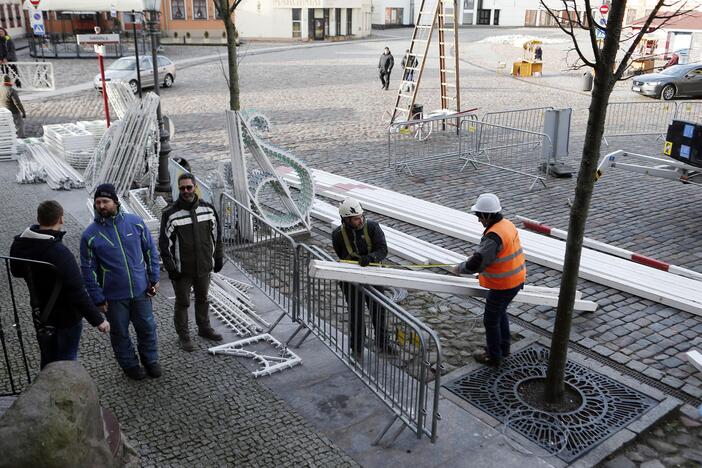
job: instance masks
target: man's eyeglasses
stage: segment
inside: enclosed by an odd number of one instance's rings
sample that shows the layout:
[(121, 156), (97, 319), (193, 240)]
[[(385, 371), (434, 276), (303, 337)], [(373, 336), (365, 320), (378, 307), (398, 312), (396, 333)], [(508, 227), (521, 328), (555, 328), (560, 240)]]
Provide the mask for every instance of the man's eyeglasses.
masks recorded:
[(179, 190), (182, 191), (191, 191), (194, 189), (194, 185), (182, 185), (184, 186), (179, 186)]

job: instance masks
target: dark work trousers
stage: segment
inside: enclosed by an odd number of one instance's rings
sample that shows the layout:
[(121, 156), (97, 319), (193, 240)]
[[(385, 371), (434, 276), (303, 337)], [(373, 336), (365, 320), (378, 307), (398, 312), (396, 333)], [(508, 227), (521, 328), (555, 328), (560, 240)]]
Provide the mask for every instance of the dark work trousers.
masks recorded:
[[(341, 282), (340, 286), (343, 292), (348, 306), (349, 314), (349, 340), (350, 350), (358, 353), (362, 352), (364, 344), (364, 339), (367, 332), (365, 326), (363, 300), (361, 286), (353, 283), (349, 283)], [(387, 337), (386, 312), (384, 307), (377, 303), (369, 296), (365, 294), (365, 302), (369, 310), (375, 334), (376, 344), (380, 347), (384, 347), (387, 343)], [(382, 287), (375, 286), (376, 290), (382, 294), (384, 290)]]
[(390, 81), (390, 72), (380, 71), (380, 78), (382, 85), (385, 89), (388, 89)]
[(195, 319), (199, 330), (205, 330), (211, 328), (208, 313), (209, 308), (208, 295), (210, 280), (210, 274), (201, 277), (183, 275), (177, 280), (172, 281), (175, 294), (174, 323), (177, 334), (181, 337), (185, 337), (189, 336), (188, 325), (188, 309), (190, 305), (190, 292), (192, 286), (195, 296)]
[(71, 327), (54, 329), (52, 334), (41, 333), (37, 332), (37, 339), (40, 349), (40, 368), (42, 369), (51, 362), (66, 360), (73, 361), (77, 360), (79, 345), (82, 329), (82, 319)]
[(524, 285), (522, 284), (514, 288), (506, 290), (498, 290), (490, 289), (487, 296), (483, 321), (486, 332), (487, 354), (494, 359), (500, 359), (509, 355), (511, 340), (509, 326), (509, 320), (507, 310), (508, 306)]

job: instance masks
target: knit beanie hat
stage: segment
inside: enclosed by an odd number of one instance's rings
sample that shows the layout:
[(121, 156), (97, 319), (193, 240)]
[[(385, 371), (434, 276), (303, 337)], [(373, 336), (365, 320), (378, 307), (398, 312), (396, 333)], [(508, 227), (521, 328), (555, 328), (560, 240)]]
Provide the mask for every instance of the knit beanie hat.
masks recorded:
[(115, 188), (113, 184), (106, 183), (98, 186), (95, 192), (94, 196), (94, 200), (101, 197), (108, 198), (112, 199), (115, 203), (118, 203), (118, 197)]

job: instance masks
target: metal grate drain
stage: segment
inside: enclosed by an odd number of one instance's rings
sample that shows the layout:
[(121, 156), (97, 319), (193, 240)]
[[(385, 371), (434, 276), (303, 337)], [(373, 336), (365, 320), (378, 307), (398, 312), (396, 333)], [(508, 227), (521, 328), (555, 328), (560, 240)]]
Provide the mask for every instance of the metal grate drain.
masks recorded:
[(506, 359), (500, 368), (483, 367), (443, 386), (450, 391), (503, 423), (505, 427), (520, 434), (536, 444), (548, 453), (568, 462), (575, 460), (658, 404), (655, 400), (634, 389), (568, 360), (565, 382), (581, 396), (581, 405), (576, 409), (566, 413), (547, 413), (534, 408), (518, 394), (517, 389), (520, 385), (535, 378), (545, 377), (549, 353), (548, 347), (535, 343)]

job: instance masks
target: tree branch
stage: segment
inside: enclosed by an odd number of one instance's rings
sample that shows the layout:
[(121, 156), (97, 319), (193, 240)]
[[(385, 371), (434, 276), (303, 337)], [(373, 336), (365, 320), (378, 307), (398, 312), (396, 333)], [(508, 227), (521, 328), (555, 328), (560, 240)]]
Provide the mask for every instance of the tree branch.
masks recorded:
[[(547, 12), (555, 21), (557, 25), (561, 31), (571, 38), (576, 51), (579, 57), (583, 62), (586, 66), (594, 67), (594, 63), (587, 59), (581, 51), (578, 43), (573, 31), (572, 22), (569, 17), (569, 24), (570, 26), (568, 30), (563, 24), (561, 20), (557, 17), (553, 10), (547, 6), (543, 0), (541, 0), (541, 5), (545, 8)], [(566, 0), (562, 0), (567, 12), (568, 8)]]

